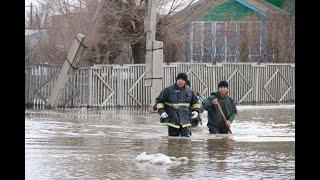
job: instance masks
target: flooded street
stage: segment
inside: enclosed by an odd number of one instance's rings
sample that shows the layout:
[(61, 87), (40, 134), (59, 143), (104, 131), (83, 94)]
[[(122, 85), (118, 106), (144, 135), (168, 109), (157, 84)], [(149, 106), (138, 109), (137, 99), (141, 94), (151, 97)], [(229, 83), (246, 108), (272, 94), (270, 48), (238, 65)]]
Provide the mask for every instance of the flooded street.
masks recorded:
[[(99, 110), (82, 109), (50, 110), (25, 110), (25, 169), (26, 179), (156, 179), (205, 179), (209, 178), (214, 179), (220, 178), (227, 179), (295, 179), (295, 105), (285, 105), (280, 107), (264, 106), (238, 106), (238, 115), (231, 127), (233, 134), (228, 136), (210, 135), (206, 126), (208, 117), (203, 113), (203, 124), (192, 129), (192, 138), (167, 138), (167, 127), (160, 124), (158, 113), (150, 114), (144, 109), (121, 109)], [(167, 156), (179, 158), (187, 156), (187, 163), (156, 164), (136, 161), (136, 157), (143, 152), (147, 154), (154, 154), (161, 153)]]

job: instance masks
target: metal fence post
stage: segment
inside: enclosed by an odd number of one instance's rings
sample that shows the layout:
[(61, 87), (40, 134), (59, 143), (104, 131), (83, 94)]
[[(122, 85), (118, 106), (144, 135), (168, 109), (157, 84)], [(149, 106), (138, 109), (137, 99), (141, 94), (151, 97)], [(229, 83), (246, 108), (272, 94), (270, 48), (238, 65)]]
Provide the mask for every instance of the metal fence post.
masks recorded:
[(256, 66), (251, 66), (256, 69), (254, 70), (256, 71), (252, 71), (254, 72), (253, 76), (255, 79), (254, 83), (255, 93), (255, 97), (253, 101), (253, 103), (257, 103), (259, 98), (258, 94), (259, 86), (259, 80), (260, 68)]
[(93, 85), (92, 81), (93, 77), (93, 72), (92, 74), (93, 69), (92, 68), (88, 68), (88, 105), (89, 107), (93, 106), (92, 97), (92, 85)]

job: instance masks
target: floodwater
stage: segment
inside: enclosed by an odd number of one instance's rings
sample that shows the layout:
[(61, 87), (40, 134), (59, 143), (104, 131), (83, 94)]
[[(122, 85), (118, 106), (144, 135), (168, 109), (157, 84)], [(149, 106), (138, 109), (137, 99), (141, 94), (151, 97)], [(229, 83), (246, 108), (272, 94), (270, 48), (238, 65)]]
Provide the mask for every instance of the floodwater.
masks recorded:
[[(144, 109), (119, 109), (101, 110), (79, 109), (47, 110), (25, 110), (25, 173), (26, 179), (153, 179), (267, 179), (295, 179), (295, 105), (281, 107), (255, 106), (238, 106), (238, 115), (231, 127), (233, 134), (225, 136), (210, 135), (206, 126), (207, 116), (203, 113), (203, 125), (192, 129), (192, 138), (167, 138), (167, 127), (160, 124), (158, 114), (150, 114)], [(137, 161), (136, 157), (144, 152), (149, 155), (160, 153), (170, 157), (180, 158), (185, 157), (189, 160), (185, 163), (163, 164), (155, 164)]]

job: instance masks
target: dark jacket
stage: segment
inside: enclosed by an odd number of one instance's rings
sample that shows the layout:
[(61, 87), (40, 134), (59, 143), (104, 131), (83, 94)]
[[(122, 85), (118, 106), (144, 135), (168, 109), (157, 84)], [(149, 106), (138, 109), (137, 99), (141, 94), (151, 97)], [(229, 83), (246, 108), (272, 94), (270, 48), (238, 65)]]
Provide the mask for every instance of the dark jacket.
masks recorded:
[(223, 97), (217, 92), (213, 92), (215, 93), (211, 93), (211, 96), (204, 100), (203, 105), (204, 109), (208, 111), (208, 125), (211, 125), (218, 128), (227, 128), (223, 119), (222, 115), (221, 115), (217, 105), (212, 104), (212, 102), (211, 101), (216, 98), (217, 98), (223, 112), (227, 120), (230, 120), (231, 123), (234, 120), (237, 113), (236, 105), (235, 104), (233, 99), (227, 94)]
[[(160, 115), (164, 112), (168, 113), (168, 117), (165, 122), (161, 123), (175, 128), (180, 128), (180, 124), (182, 127), (186, 127), (191, 126), (190, 122), (191, 116), (191, 111), (195, 111), (199, 112), (200, 104), (198, 103), (198, 99), (194, 91), (187, 87), (184, 87), (180, 89), (176, 84), (173, 85), (168, 87), (162, 90), (160, 94), (156, 99), (158, 112)], [(191, 110), (190, 112), (190, 108), (191, 106)]]

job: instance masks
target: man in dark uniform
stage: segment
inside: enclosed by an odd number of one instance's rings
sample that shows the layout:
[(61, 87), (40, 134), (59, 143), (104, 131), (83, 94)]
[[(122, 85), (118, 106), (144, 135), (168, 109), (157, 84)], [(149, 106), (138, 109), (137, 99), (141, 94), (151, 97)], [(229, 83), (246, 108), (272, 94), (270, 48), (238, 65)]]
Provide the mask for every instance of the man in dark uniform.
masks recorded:
[(184, 73), (179, 73), (176, 78), (176, 83), (173, 85), (166, 88), (162, 90), (160, 94), (156, 99), (158, 112), (161, 118), (161, 123), (168, 126), (168, 135), (171, 136), (187, 136), (187, 137), (191, 136), (191, 132), (187, 128), (191, 126), (190, 119), (198, 116), (200, 106), (198, 102), (198, 99), (194, 92), (188, 87), (186, 87), (185, 83), (187, 80), (187, 75)]
[[(228, 134), (229, 129), (232, 122), (235, 118), (237, 111), (236, 106), (233, 99), (228, 95), (228, 83), (225, 81), (221, 81), (218, 85), (218, 92), (211, 93), (211, 96), (204, 100), (203, 105), (204, 109), (208, 111), (208, 121), (207, 125), (211, 134)], [(218, 104), (220, 104), (221, 108), (226, 119), (226, 122), (224, 119), (219, 109)]]

